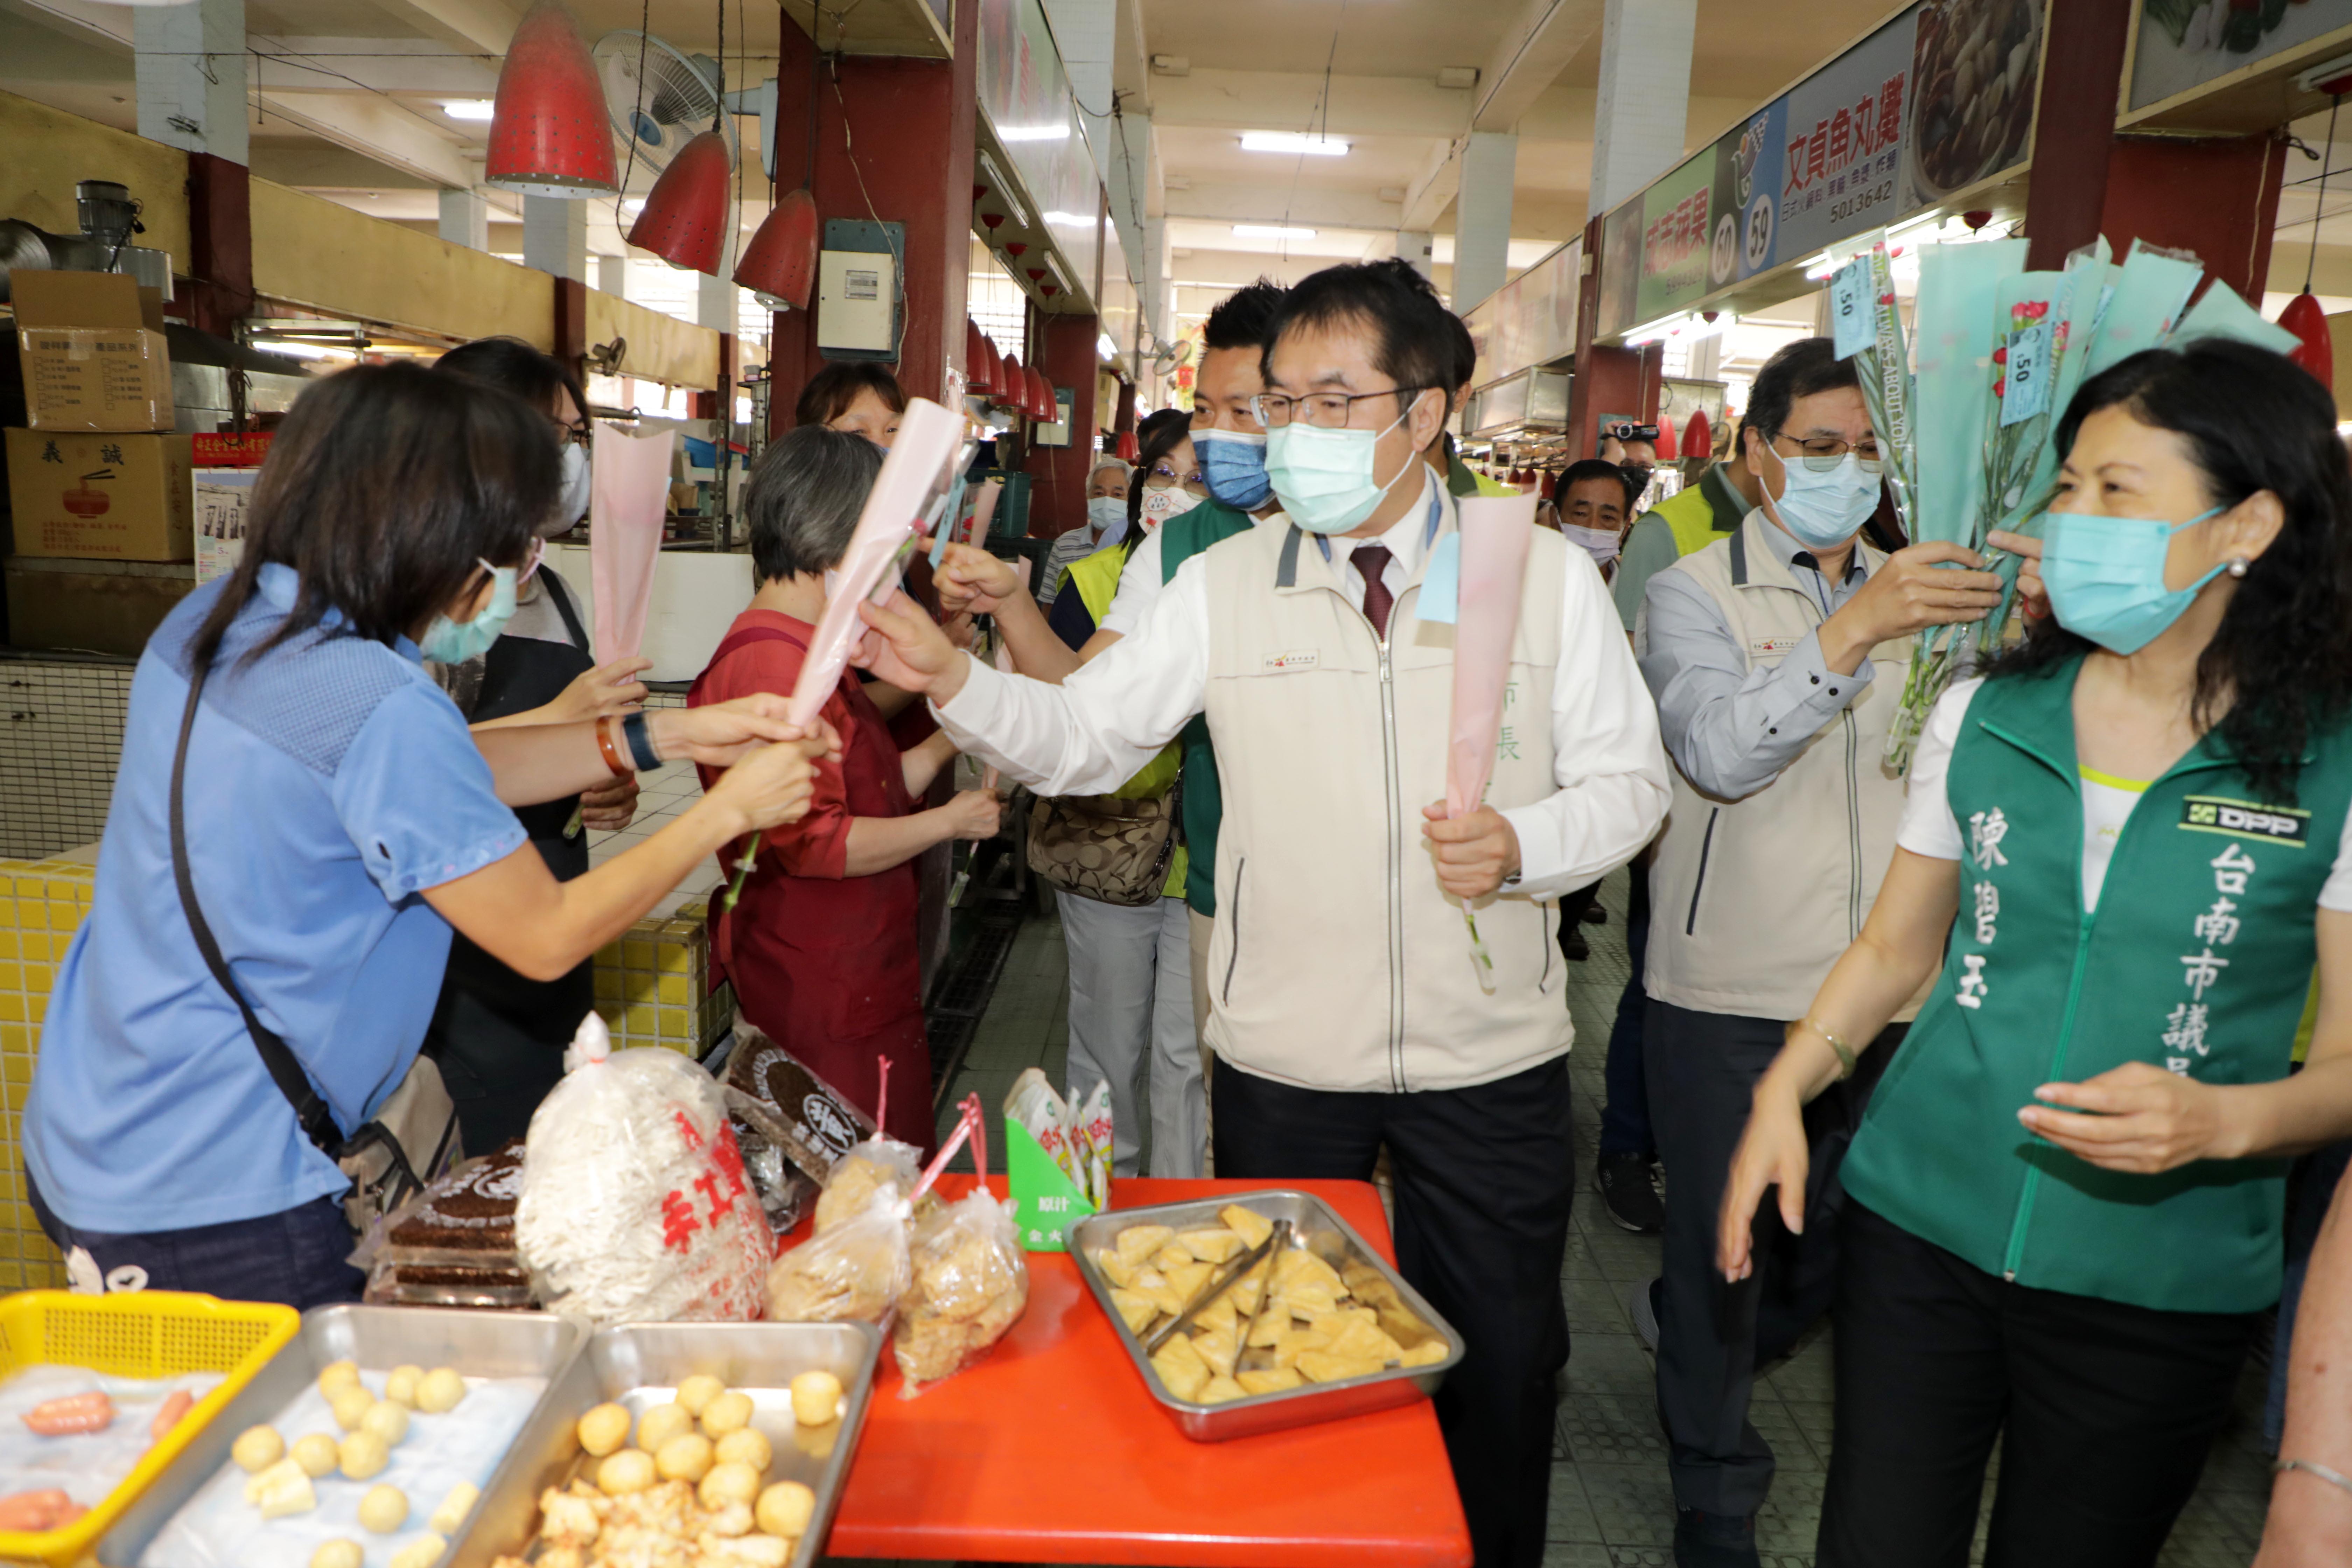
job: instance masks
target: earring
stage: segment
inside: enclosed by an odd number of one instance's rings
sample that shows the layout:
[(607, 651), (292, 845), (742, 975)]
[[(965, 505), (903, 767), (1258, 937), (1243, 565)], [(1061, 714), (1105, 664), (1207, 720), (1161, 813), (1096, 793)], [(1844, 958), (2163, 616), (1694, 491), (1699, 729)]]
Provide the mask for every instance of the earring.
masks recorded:
[(2233, 578), (2243, 578), (2246, 574), (2250, 564), (2247, 559), (2241, 557), (2230, 560), (2225, 567), (2228, 574)]

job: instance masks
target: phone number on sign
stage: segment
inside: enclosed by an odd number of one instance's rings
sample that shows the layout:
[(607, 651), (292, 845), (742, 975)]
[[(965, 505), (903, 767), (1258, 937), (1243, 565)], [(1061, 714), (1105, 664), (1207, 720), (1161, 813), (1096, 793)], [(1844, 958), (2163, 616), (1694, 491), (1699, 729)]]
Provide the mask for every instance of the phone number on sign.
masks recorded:
[(1890, 177), (1864, 190), (1849, 195), (1832, 207), (1830, 219), (1832, 224), (1839, 224), (1894, 200), (1895, 182)]

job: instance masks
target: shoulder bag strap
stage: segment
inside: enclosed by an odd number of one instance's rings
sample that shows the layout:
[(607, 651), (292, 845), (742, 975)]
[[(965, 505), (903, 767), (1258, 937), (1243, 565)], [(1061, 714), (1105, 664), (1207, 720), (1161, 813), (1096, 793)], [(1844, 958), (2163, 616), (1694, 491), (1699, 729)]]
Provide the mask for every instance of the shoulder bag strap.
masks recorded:
[(542, 587), (550, 595), (573, 645), (593, 654), (591, 640), (562, 585), (560, 579), (551, 573), (541, 576)]
[(331, 1159), (344, 1143), (325, 1100), (317, 1093), (285, 1041), (264, 1025), (236, 984), (196, 899), (187, 851), (183, 805), (185, 770), (191, 737), (209, 666), (191, 663), (188, 698), (178, 737), (170, 784), (169, 826), (174, 876), (179, 897), (196, 944), (214, 978), (236, 1003), (269, 1075), (293, 1110), (304, 1136)]

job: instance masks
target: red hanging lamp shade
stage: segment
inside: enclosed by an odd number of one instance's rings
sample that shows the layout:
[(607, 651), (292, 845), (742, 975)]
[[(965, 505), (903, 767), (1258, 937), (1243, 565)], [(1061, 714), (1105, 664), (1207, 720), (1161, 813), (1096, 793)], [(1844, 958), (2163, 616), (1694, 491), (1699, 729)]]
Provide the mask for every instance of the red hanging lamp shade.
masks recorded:
[(1135, 432), (1130, 428), (1118, 433), (1115, 455), (1131, 465), (1139, 460), (1139, 444)]
[(1051, 423), (1056, 417), (1057, 406), (1051, 387), (1033, 364), (1026, 371), (1030, 391), (1029, 413), (1034, 420)]
[(2334, 386), (2332, 338), (2325, 312), (2316, 298), (2306, 290), (2288, 301), (2277, 322), (2298, 338), (2300, 344), (2286, 356), (2332, 390)]
[(989, 395), (992, 402), (1002, 397), (1008, 380), (1004, 359), (992, 342), (983, 333), (982, 343), (989, 372)]
[(990, 389), (992, 370), (987, 351), (987, 341), (975, 323), (967, 318), (966, 359), (967, 395), (986, 395)]
[(1679, 446), (1685, 457), (1709, 458), (1712, 453), (1712, 432), (1704, 409), (1691, 415), (1681, 435)]
[(1657, 458), (1662, 461), (1673, 461), (1677, 459), (1678, 454), (1675, 427), (1671, 417), (1662, 413), (1655, 421), (1658, 434), (1654, 446)]
[(744, 251), (734, 272), (733, 282), (752, 291), (772, 307), (806, 310), (812, 296), (819, 255), (819, 218), (813, 195), (805, 187), (783, 194), (762, 222)]
[(580, 198), (615, 194), (618, 183), (612, 132), (604, 92), (589, 52), (568, 12), (555, 0), (541, 0), (517, 26), (501, 66), (488, 139), (484, 179), (492, 185), (532, 195)]
[(990, 399), (994, 405), (1020, 410), (1025, 409), (1027, 395), (1025, 374), (1016, 355), (1005, 354), (1001, 361), (998, 377)]
[(689, 140), (658, 178), (626, 236), (629, 245), (651, 251), (677, 267), (717, 277), (723, 259), (730, 199), (731, 161), (724, 136), (709, 131)]

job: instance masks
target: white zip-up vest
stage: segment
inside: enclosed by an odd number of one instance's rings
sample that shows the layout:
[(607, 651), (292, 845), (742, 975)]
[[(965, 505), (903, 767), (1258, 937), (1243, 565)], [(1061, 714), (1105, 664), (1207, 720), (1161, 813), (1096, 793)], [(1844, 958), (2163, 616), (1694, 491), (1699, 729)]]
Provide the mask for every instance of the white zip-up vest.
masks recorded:
[[(1505, 895), (1478, 900), (1478, 927), (1495, 958), (1492, 995), (1480, 988), (1461, 907), (1442, 892), (1422, 832), (1423, 805), (1444, 797), (1451, 709), (1453, 626), (1419, 622), (1420, 570), (1395, 601), (1385, 647), (1346, 592), (1347, 557), (1291, 526), (1261, 528), (1218, 543), (1203, 554), (1210, 628), (1206, 708), (1224, 801), (1215, 865), (1218, 921), (1207, 963), (1212, 1010), (1205, 1033), (1220, 1061), (1286, 1084), (1326, 1090), (1389, 1092), (1458, 1089), (1497, 1079), (1564, 1054), (1571, 1042), (1553, 903)], [(1559, 534), (1536, 528), (1525, 572), (1508, 696), (1487, 803), (1499, 808), (1529, 804), (1556, 793), (1549, 721), (1567, 561)], [(1442, 497), (1438, 538), (1456, 525), (1453, 500)], [(1397, 526), (1426, 527), (1418, 510)]]
[[(1906, 635), (1872, 647), (1873, 681), (1837, 718), (1823, 727), (1769, 785), (1736, 802), (1704, 794), (1675, 765), (1670, 814), (1651, 873), (1654, 904), (1643, 985), (1652, 998), (1692, 1011), (1784, 1019), (1802, 1017), (1829, 971), (1863, 927), (1891, 859), (1906, 792), (1904, 781), (1882, 762), (1887, 735), (1906, 684), (1913, 642)], [(1717, 602), (1751, 668), (1774, 667), (1823, 621), (1818, 602), (1780, 557), (1761, 509), (1751, 510), (1739, 531), (1683, 558), (1668, 569), (1694, 577)], [(1886, 555), (1857, 541), (1865, 572), (1881, 571)]]

